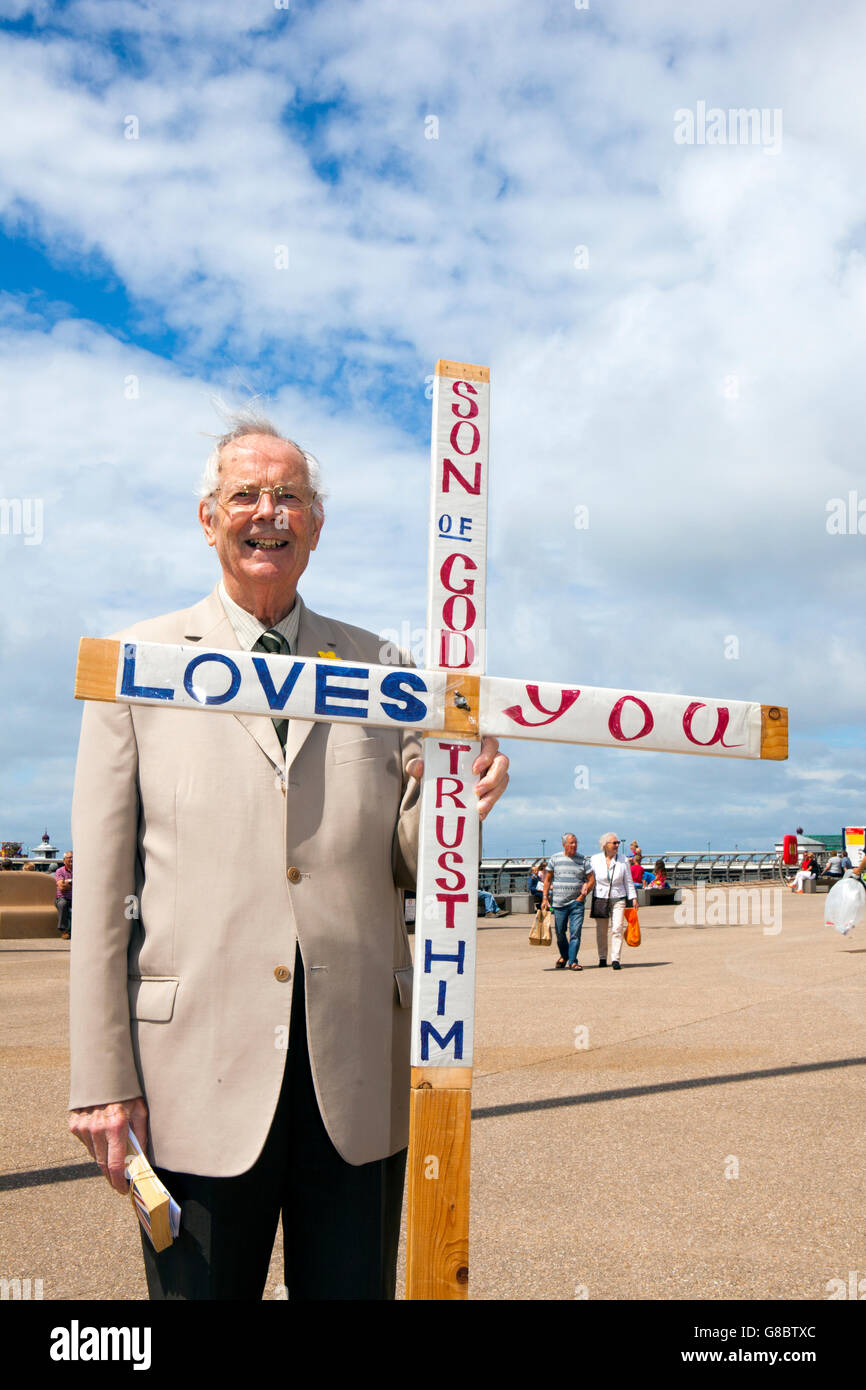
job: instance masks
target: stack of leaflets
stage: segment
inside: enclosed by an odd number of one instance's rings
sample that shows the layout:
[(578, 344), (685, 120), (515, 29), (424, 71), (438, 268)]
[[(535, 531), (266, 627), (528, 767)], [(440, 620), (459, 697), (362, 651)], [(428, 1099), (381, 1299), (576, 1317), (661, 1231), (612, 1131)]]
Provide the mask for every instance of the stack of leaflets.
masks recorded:
[(181, 1215), (181, 1209), (157, 1176), (142, 1150), (131, 1128), (128, 1133), (126, 1175), (130, 1182), (130, 1196), (139, 1221), (157, 1253), (168, 1247), (179, 1232)]

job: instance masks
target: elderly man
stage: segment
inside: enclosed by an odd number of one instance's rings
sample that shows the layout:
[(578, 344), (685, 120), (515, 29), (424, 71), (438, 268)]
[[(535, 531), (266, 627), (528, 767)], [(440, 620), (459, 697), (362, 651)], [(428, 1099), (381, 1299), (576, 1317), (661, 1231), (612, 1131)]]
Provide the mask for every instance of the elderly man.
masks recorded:
[[(594, 884), (594, 878), (583, 855), (577, 854), (578, 840), (572, 832), (562, 836), (563, 851), (553, 855), (548, 862), (544, 875), (542, 909), (552, 908), (560, 956), (554, 968), (579, 971), (583, 969), (578, 960), (586, 898)], [(551, 901), (551, 884), (553, 889)]]
[(70, 940), (72, 919), (73, 865), (73, 855), (70, 850), (64, 854), (62, 863), (55, 872), (55, 878), (57, 886), (55, 903), (58, 910), (58, 931), (62, 939)]
[[(410, 953), (397, 889), (414, 883), (418, 813), (419, 741), (411, 734), (347, 725), (114, 704), (87, 704), (82, 724), (73, 811), (77, 889), (71, 976), (72, 1129), (119, 1193), (128, 1190), (123, 1171), (127, 1126), (131, 1126), (184, 1211), (180, 1237), (159, 1255), (143, 1240), (149, 1296), (160, 1299), (261, 1299), (279, 1215), (283, 1221), (286, 1283), (290, 1299), (376, 1299), (393, 1297), (407, 1129)], [(223, 571), (218, 588), (193, 608), (139, 624), (124, 637), (377, 662), (378, 637), (309, 611), (296, 591), (324, 522), (317, 462), (265, 421), (240, 422), (219, 441), (206, 470), (198, 517)], [(485, 816), (507, 783), (507, 760), (488, 738), (474, 766), (479, 815)]]

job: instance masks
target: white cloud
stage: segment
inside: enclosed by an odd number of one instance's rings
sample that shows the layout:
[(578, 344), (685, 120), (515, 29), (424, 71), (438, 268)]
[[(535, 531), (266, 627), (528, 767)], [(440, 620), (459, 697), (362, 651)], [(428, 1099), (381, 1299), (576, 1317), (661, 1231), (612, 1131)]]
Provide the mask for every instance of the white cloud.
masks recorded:
[[(180, 335), (175, 366), (70, 318), (54, 326), (13, 316), (4, 371), (10, 402), (2, 486), (38, 489), (46, 504), (43, 547), (0, 545), (0, 563), (15, 573), (21, 600), (1, 619), (8, 650), (21, 654), (36, 612), (61, 610), (68, 637), (190, 602), (213, 582), (212, 559), (194, 532), (191, 493), (210, 427), (209, 386), (237, 373), (257, 386), (257, 356), (283, 372), (273, 414), (324, 460), (332, 495), (328, 525), (310, 573), (311, 602), (368, 626), (417, 627), (423, 617), (426, 445), (421, 432), (424, 375), (439, 355), (493, 363), (490, 670), (786, 703), (810, 773), (683, 760), (588, 757), (602, 781), (581, 801), (571, 785), (575, 751), (516, 747), (513, 795), (486, 832), (504, 843), (569, 810), (607, 822), (617, 806), (651, 832), (654, 817), (685, 836), (696, 813), (731, 831), (754, 822), (763, 840), (797, 814), (784, 799), (806, 785), (816, 815), (838, 820), (827, 729), (858, 729), (862, 710), (862, 537), (827, 534), (826, 502), (861, 486), (864, 263), (862, 15), (805, 10), (791, 26), (787, 5), (725, 5), (724, 16), (665, 3), (582, 12), (560, 5), (496, 4), (495, 21), (456, 1), (421, 9), (387, 1), (301, 7), (277, 20), (262, 4), (130, 5), (99, 0), (64, 10), (65, 36), (0, 38), (1, 209), (8, 228), (28, 228), (58, 266), (108, 263), (140, 314)], [(785, 139), (776, 157), (756, 149), (674, 145), (673, 111), (697, 102), (783, 108)], [(136, 61), (125, 66), (103, 37), (127, 27)], [(50, 647), (44, 689), (67, 688), (68, 672)], [(310, 100), (335, 103), (313, 126), (303, 113)], [(123, 380), (140, 374), (141, 398), (124, 400)], [(576, 505), (590, 507), (589, 530), (574, 529)], [(124, 139), (124, 116), (139, 118), (139, 140)], [(274, 267), (275, 245), (289, 246), (289, 270)], [(439, 116), (438, 140), (423, 138), (428, 113)], [(587, 269), (575, 268), (575, 246), (588, 247)], [(725, 660), (724, 641), (734, 635), (740, 657)], [(539, 796), (538, 770), (551, 780), (549, 800)]]

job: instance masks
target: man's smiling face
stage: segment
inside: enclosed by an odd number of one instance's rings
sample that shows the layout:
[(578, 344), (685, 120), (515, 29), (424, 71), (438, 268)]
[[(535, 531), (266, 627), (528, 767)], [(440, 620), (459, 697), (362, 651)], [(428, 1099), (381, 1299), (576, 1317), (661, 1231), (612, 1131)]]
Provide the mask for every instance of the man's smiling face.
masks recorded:
[(299, 451), (288, 443), (268, 435), (254, 434), (240, 438), (223, 448), (220, 465), (220, 488), (212, 516), (207, 499), (200, 503), (199, 516), (208, 544), (215, 547), (221, 564), (226, 590), (235, 602), (271, 625), (287, 614), (294, 602), (298, 581), (307, 566), (310, 552), (316, 548), (322, 524), (309, 504), (301, 509), (287, 509), (268, 492), (262, 492), (256, 507), (243, 507), (235, 503), (243, 484), (251, 484), (253, 489), (283, 487), (306, 503), (312, 502), (306, 463)]

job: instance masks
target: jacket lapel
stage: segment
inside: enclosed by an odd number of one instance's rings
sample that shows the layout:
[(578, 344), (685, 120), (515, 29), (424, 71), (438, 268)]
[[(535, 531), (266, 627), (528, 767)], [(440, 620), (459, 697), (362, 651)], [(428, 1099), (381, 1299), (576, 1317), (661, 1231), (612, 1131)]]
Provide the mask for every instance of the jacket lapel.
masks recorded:
[[(299, 656), (315, 658), (320, 651), (336, 651), (337, 635), (327, 619), (309, 610), (298, 595), (300, 610), (297, 650)], [(290, 768), (315, 725), (315, 721), (292, 718), (289, 723), (289, 727), (285, 753), (287, 772)]]
[[(207, 598), (189, 610), (184, 640), (219, 650), (241, 650), (236, 635), (215, 588)], [(284, 755), (271, 718), (261, 715), (233, 714), (234, 718), (240, 722), (276, 768), (283, 771)], [(290, 721), (290, 731), (294, 721)]]

